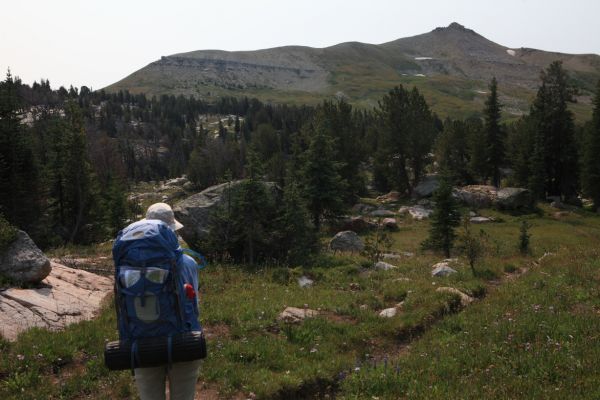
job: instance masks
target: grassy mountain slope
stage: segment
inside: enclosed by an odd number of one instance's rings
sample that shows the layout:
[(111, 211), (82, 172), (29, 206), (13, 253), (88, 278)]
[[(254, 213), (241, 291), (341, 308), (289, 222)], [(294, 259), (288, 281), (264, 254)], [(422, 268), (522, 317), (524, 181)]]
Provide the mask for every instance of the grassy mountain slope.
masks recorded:
[(499, 82), (501, 96), (508, 116), (517, 116), (528, 111), (529, 102), (534, 95), (539, 81), (539, 72), (553, 60), (562, 60), (581, 93), (580, 104), (574, 107), (577, 117), (590, 115), (589, 94), (600, 75), (600, 55), (571, 55), (524, 48), (512, 49), (497, 44), (454, 22), (446, 28), (437, 28), (428, 33), (377, 45), (354, 42), (344, 43), (325, 48), (290, 46), (254, 51), (229, 52), (214, 50), (196, 51), (163, 57), (107, 88), (108, 92), (125, 89), (135, 93), (143, 92), (150, 95), (179, 94), (209, 99), (221, 96), (254, 96), (264, 101), (300, 103), (315, 103), (326, 97), (342, 96), (359, 106), (372, 107), (382, 95), (395, 85), (401, 84), (418, 87), (425, 95), (434, 110), (443, 116), (448, 115), (462, 117), (479, 113), (486, 95), (488, 81), (495, 75)]

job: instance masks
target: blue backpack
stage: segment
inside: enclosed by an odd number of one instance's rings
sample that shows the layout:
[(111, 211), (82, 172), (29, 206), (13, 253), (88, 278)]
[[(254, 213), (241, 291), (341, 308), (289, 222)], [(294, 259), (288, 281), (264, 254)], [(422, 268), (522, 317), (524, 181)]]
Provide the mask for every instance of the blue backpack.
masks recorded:
[(164, 336), (170, 337), (175, 334), (197, 330), (201, 330), (198, 320), (199, 313), (196, 294), (197, 287), (191, 287), (197, 280), (197, 270), (193, 269), (196, 279), (190, 278), (189, 268), (185, 270), (186, 261), (176, 235), (166, 224), (158, 220), (143, 220), (134, 223), (119, 232), (113, 247), (113, 257), (115, 268), (115, 302), (120, 340), (135, 342), (141, 338)]

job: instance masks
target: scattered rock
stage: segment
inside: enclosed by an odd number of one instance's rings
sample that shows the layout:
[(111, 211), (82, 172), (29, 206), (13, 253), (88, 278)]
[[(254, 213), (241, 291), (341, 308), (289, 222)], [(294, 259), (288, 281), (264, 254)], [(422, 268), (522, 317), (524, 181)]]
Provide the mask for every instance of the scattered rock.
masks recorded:
[(331, 240), (329, 246), (331, 250), (336, 251), (340, 251), (359, 252), (364, 249), (364, 244), (362, 240), (355, 232), (351, 231), (343, 231), (336, 234)]
[(17, 282), (30, 283), (37, 283), (41, 281), (49, 275), (51, 270), (51, 265), (49, 260), (39, 248), (35, 244), (26, 232), (18, 230), (16, 238), (8, 247), (4, 253), (0, 255), (0, 273), (5, 276)]
[(552, 207), (560, 210), (564, 210), (567, 208), (565, 204), (564, 204), (560, 201), (552, 201), (550, 205)]
[(336, 226), (338, 229), (338, 231), (353, 231), (358, 233), (367, 231), (377, 228), (377, 224), (368, 220), (361, 216), (356, 216), (342, 219)]
[(454, 259), (448, 259), (443, 261), (442, 261), (433, 265), (432, 268), (432, 276), (439, 277), (443, 277), (457, 272), (456, 270), (450, 267), (450, 263), (451, 265), (457, 261)]
[(469, 211), (469, 216), (472, 217), (476, 217), (477, 215), (478, 214), (473, 211)]
[[(175, 205), (173, 209), (176, 218), (185, 226), (178, 231), (188, 244), (205, 243), (209, 233), (210, 220), (215, 211), (229, 199), (228, 190), (233, 189), (245, 181), (239, 180), (210, 187), (183, 200)], [(265, 182), (263, 183), (272, 194), (276, 194), (279, 190), (275, 184), (271, 182)]]
[(530, 208), (534, 205), (534, 201), (533, 197), (531, 193), (528, 189), (507, 187), (508, 188), (503, 188), (497, 191), (497, 195), (496, 204), (498, 208), (511, 210), (524, 209)]
[(374, 268), (377, 270), (387, 271), (393, 269), (397, 268), (397, 267), (391, 264), (387, 263), (383, 261), (378, 261), (378, 262), (374, 264)]
[(380, 256), (385, 260), (399, 260), (402, 258), (400, 254), (386, 253), (385, 253)]
[(352, 208), (352, 212), (356, 214), (366, 214), (376, 209), (376, 207), (370, 204), (358, 203), (359, 204), (355, 204)]
[(398, 227), (397, 220), (394, 218), (384, 218), (382, 222), (382, 225), (386, 228), (391, 230), (395, 230), (399, 228)]
[(112, 279), (81, 270), (72, 269), (52, 262), (50, 274), (41, 283), (40, 287), (29, 289), (11, 288), (0, 292), (0, 335), (9, 340), (15, 340), (20, 333), (32, 327), (39, 327), (54, 330), (62, 329), (69, 324), (92, 318), (98, 311), (104, 298), (113, 291), (113, 284)]
[(363, 310), (368, 310), (369, 307), (367, 306), (369, 305), (363, 304), (359, 306), (359, 309), (365, 311)]
[(474, 224), (480, 224), (492, 222), (494, 221), (492, 218), (480, 216), (475, 216), (477, 217), (472, 217), (470, 218), (470, 222)]
[(395, 191), (392, 191), (387, 194), (377, 197), (377, 199), (376, 200), (382, 203), (398, 202), (399, 201), (401, 196), (399, 192)]
[(495, 202), (497, 195), (497, 190), (495, 186), (479, 185), (471, 185), (453, 189), (453, 197), (465, 204), (471, 207), (480, 208), (486, 208), (491, 206)]
[(359, 291), (360, 289), (360, 285), (357, 283), (353, 283), (355, 282), (351, 283), (350, 283), (349, 287), (351, 291)]
[(382, 209), (378, 209), (371, 212), (370, 213), (371, 216), (374, 217), (391, 217), (395, 216), (395, 213), (389, 210)]
[(379, 316), (383, 318), (391, 318), (395, 316), (396, 316), (398, 311), (396, 307), (391, 307), (393, 308), (389, 308), (382, 310), (379, 314)]
[(439, 180), (437, 174), (432, 174), (428, 175), (425, 175), (413, 190), (413, 196), (417, 198), (430, 197), (435, 191), (439, 186)]
[(427, 209), (422, 206), (416, 205), (418, 206), (410, 207), (408, 210), (408, 212), (414, 220), (421, 220), (429, 218), (433, 212), (433, 210), (429, 209)]
[(318, 311), (305, 308), (287, 307), (277, 318), (277, 320), (287, 323), (301, 323), (304, 319), (314, 317), (318, 315)]
[(417, 204), (418, 205), (425, 207), (434, 207), (436, 203), (436, 202), (429, 199), (422, 199), (418, 201)]
[(501, 209), (508, 209), (513, 210), (525, 208), (530, 208), (533, 204), (533, 199), (529, 190), (522, 188), (506, 188), (498, 189), (494, 186), (482, 185), (471, 185), (453, 189), (453, 196), (458, 200), (471, 207), (478, 208), (485, 208), (495, 206)]
[(440, 287), (435, 290), (438, 292), (442, 292), (454, 294), (459, 296), (461, 301), (461, 307), (465, 307), (472, 303), (474, 300), (472, 297), (466, 294), (455, 288), (449, 287)]
[(301, 276), (301, 277), (297, 279), (298, 285), (303, 288), (307, 287), (311, 287), (314, 283), (314, 281), (306, 276)]
[(184, 184), (182, 186), (183, 189), (187, 191), (192, 191), (196, 188), (195, 187), (194, 183), (188, 181)]
[(147, 192), (145, 193), (133, 194), (129, 196), (128, 195), (128, 200), (131, 201), (137, 201), (141, 203), (142, 201), (149, 200), (154, 202), (158, 202), (162, 197), (160, 194), (153, 192)]
[(184, 174), (184, 176), (177, 178), (172, 179), (165, 182), (163, 186), (169, 187), (178, 186), (182, 186), (189, 182), (186, 176)]

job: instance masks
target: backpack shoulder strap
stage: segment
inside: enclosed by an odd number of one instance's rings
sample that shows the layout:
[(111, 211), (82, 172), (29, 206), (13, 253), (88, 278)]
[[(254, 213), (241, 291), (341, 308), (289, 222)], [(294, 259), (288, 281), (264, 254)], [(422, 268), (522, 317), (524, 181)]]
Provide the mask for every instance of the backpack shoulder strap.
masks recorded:
[(182, 248), (183, 253), (195, 258), (199, 261), (198, 264), (198, 269), (202, 269), (206, 267), (207, 263), (205, 257), (201, 254), (195, 251), (188, 248)]

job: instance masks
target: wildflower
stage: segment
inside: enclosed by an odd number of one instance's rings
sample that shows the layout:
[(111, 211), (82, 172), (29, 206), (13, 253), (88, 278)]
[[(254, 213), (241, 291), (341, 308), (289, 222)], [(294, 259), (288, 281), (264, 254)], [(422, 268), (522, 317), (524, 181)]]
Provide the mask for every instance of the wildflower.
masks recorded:
[(25, 358), (25, 356), (21, 354), (19, 354), (18, 353), (17, 358), (19, 361), (23, 361)]

